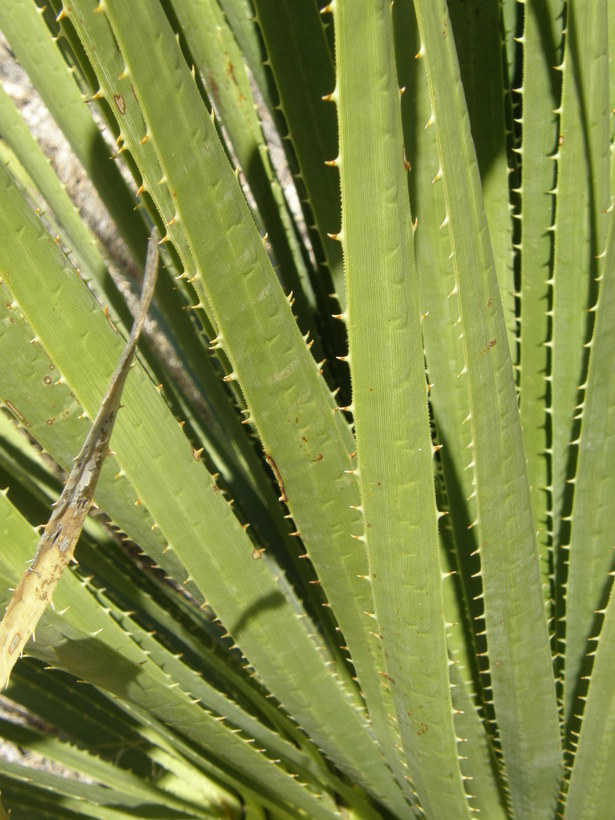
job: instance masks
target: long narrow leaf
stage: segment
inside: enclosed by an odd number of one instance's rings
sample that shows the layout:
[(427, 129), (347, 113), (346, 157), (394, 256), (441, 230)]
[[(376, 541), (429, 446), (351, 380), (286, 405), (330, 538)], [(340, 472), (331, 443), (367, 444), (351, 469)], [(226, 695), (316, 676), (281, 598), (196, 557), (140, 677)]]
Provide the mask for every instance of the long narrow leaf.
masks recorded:
[[(408, 769), (426, 815), (464, 817), (469, 809), (460, 773), (449, 690), (448, 665), (438, 549), (438, 517), (433, 488), (432, 455), (413, 247), (390, 8), (385, 0), (333, 5), (338, 73), (334, 97), (339, 111), (339, 160), (342, 194), (342, 224), (340, 236), (344, 253), (353, 405), (357, 443), (357, 469), (361, 490), (362, 531), (355, 534), (368, 551), (369, 573), (366, 579), (374, 593), (374, 626), (384, 651), (383, 683), (394, 703)], [(376, 114), (365, 122), (363, 105)], [(368, 75), (378, 79), (370, 85), (366, 81)], [(384, 327), (379, 320), (381, 316), (389, 317)]]
[(513, 376), (504, 323), (468, 122), (453, 41), (443, 35), (449, 24), (444, 1), (432, 3), (414, 1), (422, 43), (420, 55), (425, 60), (440, 157), (440, 169), (436, 175), (443, 182), (456, 283), (464, 361), (461, 378), (467, 379), (472, 439), (468, 469), (472, 470), (476, 497), (478, 537), (490, 679), (512, 803), (519, 815), (545, 814), (552, 809), (562, 764), (554, 682), (534, 533)]

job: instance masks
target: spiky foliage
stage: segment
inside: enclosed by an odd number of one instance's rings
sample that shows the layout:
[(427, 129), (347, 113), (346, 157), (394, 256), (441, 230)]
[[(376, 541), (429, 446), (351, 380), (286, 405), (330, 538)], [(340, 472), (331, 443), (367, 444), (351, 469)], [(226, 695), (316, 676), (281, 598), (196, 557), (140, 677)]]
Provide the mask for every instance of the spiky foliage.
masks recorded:
[[(0, 789), (15, 816), (74, 817), (335, 816), (461, 818), (480, 811), (487, 818), (607, 817), (615, 801), (613, 598), (611, 592), (615, 443), (613, 231), (609, 232), (614, 46), (605, 0), (485, 3), (471, 0), (335, 0), (322, 10), (311, 0), (50, 0), (3, 0), (0, 26), (102, 199), (127, 252), (114, 280), (109, 258), (82, 220), (7, 96), (0, 96), (1, 447), (0, 564), (4, 604), (36, 547), (38, 531), (94, 416), (132, 320), (123, 295), (135, 289), (152, 223), (164, 238), (152, 327), (126, 385), (113, 440), (76, 557), (9, 684), (7, 696), (44, 722), (19, 726), (2, 719), (3, 736), (87, 777), (76, 780), (0, 762)], [(268, 149), (280, 137), (301, 205), (292, 208)]]

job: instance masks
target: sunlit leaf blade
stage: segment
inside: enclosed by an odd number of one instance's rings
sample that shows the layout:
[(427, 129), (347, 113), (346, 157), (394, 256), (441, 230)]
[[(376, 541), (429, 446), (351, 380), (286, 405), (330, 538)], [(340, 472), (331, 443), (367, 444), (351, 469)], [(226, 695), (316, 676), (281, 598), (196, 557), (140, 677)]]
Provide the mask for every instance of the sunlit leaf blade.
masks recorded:
[[(585, 654), (594, 649), (593, 642), (599, 637), (594, 669), (591, 668), (591, 658), (575, 655), (566, 658), (566, 691), (569, 708), (574, 704), (567, 728), (577, 736), (579, 728), (578, 716), (582, 715), (581, 727), (583, 774), (574, 774), (576, 801), (580, 800), (588, 774), (589, 761), (600, 747), (600, 754), (607, 754), (608, 743), (599, 739), (601, 731), (606, 731), (605, 738), (611, 737), (602, 721), (609, 721), (613, 708), (607, 688), (612, 687), (613, 642), (611, 638), (613, 599), (611, 574), (614, 568), (615, 521), (612, 512), (612, 500), (615, 489), (615, 379), (603, 377), (610, 372), (615, 340), (615, 230), (611, 221), (593, 337), (589, 348), (590, 356), (579, 444), (579, 452), (571, 526), (568, 590), (567, 646)], [(610, 789), (608, 767), (602, 773), (595, 769), (591, 775), (592, 782), (600, 782), (600, 789)], [(587, 709), (577, 698), (585, 693), (585, 682), (579, 683), (579, 673), (585, 677), (591, 673)], [(602, 614), (609, 601), (607, 613), (601, 630)]]
[(615, 689), (612, 684), (615, 673), (615, 635), (614, 631), (615, 597), (611, 588), (608, 604), (601, 613), (604, 619), (595, 650), (595, 656), (580, 733), (577, 737), (570, 781), (565, 799), (565, 818), (572, 820), (578, 818), (598, 820), (609, 815), (615, 800), (615, 781), (613, 777), (613, 768), (615, 764)]
[[(502, 818), (609, 818), (613, 801), (613, 593), (614, 334), (612, 196), (614, 182), (615, 16), (605, 0), (284, 0), (8, 0), (0, 6), (0, 365), (0, 604), (3, 610), (25, 570), (100, 404), (131, 327), (150, 226), (161, 239), (159, 280), (88, 516), (65, 522), (81, 532), (75, 553), (11, 676), (0, 738), (43, 755), (43, 774), (17, 749), (20, 762), (0, 761), (1, 800), (14, 817), (351, 817)], [(26, 580), (45, 580), (38, 562)]]
[[(335, 5), (334, 14), (338, 74), (334, 97), (339, 113), (339, 157), (342, 197), (341, 243), (344, 252), (353, 412), (357, 442), (356, 464), (361, 490), (362, 530), (355, 534), (368, 553), (369, 573), (366, 579), (374, 594), (374, 626), (384, 652), (383, 687), (394, 704), (409, 774), (426, 815), (463, 816), (469, 811), (460, 773), (449, 691), (448, 666), (438, 548), (438, 516), (433, 489), (432, 454), (418, 302), (397, 79), (395, 70), (391, 10), (384, 0)], [(362, 104), (379, 115), (364, 123)], [(366, 76), (376, 76), (368, 98)], [(384, 327), (377, 317), (389, 317)], [(369, 302), (370, 312), (360, 308)]]
[[(606, 4), (589, 1), (570, 5), (566, 20), (560, 131), (558, 154), (557, 202), (555, 226), (555, 255), (553, 277), (553, 331), (550, 343), (552, 354), (552, 440), (553, 524), (556, 542), (564, 548), (569, 542), (569, 524), (574, 486), (570, 481), (574, 476), (577, 453), (572, 441), (578, 437), (579, 425), (575, 420), (582, 408), (588, 354), (582, 345), (590, 340), (597, 290), (596, 277), (603, 271), (609, 198), (608, 61)], [(570, 718), (576, 685), (591, 628), (592, 610), (602, 605), (599, 591), (610, 560), (609, 556), (600, 571), (588, 573), (599, 586), (588, 599), (574, 588), (587, 573), (587, 563), (581, 558), (584, 568), (582, 576), (570, 577), (572, 592), (568, 589), (565, 634), (564, 704), (566, 717)], [(595, 548), (585, 541), (590, 553)]]
[[(477, 167), (452, 39), (441, 36), (448, 23), (445, 2), (427, 3), (416, 0), (415, 6), (421, 37), (421, 57), (425, 60), (441, 164), (437, 175), (444, 187), (464, 353), (464, 369), (459, 376), (467, 380), (472, 441), (468, 467), (472, 470), (476, 497), (478, 538), (489, 670), (494, 706), (512, 803), (520, 814), (552, 809), (561, 769), (561, 750), (550, 649), (543, 609), (541, 584), (513, 377), (508, 345), (500, 343), (506, 333), (481, 195)], [(446, 98), (439, 90), (448, 88)]]
[[(522, 171), (519, 190), (521, 309), (519, 332), (519, 406), (533, 510), (543, 577), (546, 585), (553, 572), (552, 560), (547, 551), (552, 542), (549, 495), (549, 434), (546, 401), (549, 390), (548, 372), (549, 364), (548, 342), (550, 332), (549, 317), (550, 280), (553, 249), (551, 233), (548, 229), (552, 223), (555, 204), (552, 192), (556, 170), (553, 157), (557, 141), (557, 119), (554, 113), (545, 116), (544, 100), (549, 98), (552, 110), (558, 107), (561, 88), (561, 77), (555, 69), (561, 37), (561, 0), (552, 0), (547, 3), (527, 3), (522, 42), (524, 70), (523, 83), (520, 89), (522, 103), (520, 156)], [(545, 585), (545, 597), (552, 593)]]
[[(385, 801), (391, 798), (383, 783), (395, 784), (366, 729), (365, 719), (327, 665), (327, 653), (282, 573), (267, 559), (253, 561), (254, 546), (201, 462), (196, 461), (188, 441), (142, 369), (136, 369), (125, 391), (125, 408), (118, 418), (113, 445), (118, 462), (195, 582), (272, 691), (296, 717), (305, 709), (305, 719), (299, 721), (315, 737), (321, 735), (332, 757), (347, 758), (347, 765), (365, 767), (364, 781), (371, 787), (380, 768), (383, 786), (374, 786)], [(58, 251), (6, 176), (0, 195), (13, 203), (2, 209), (2, 265), (7, 272), (6, 281), (24, 313), (29, 317), (42, 344), (54, 353), (56, 364), (88, 412), (94, 415), (100, 394), (96, 381), (106, 382), (108, 362), (114, 362), (119, 341), (83, 284), (60, 260)], [(73, 338), (85, 339), (100, 352), (95, 368), (74, 357)], [(313, 693), (321, 684), (324, 688), (318, 703), (313, 700)], [(169, 492), (169, 477), (178, 482), (173, 492)], [(164, 485), (158, 481), (157, 474), (168, 475)], [(345, 722), (351, 739), (345, 742)], [(280, 654), (276, 633), (285, 651)], [(310, 687), (298, 685), (309, 679)], [(356, 752), (362, 745), (364, 758)]]

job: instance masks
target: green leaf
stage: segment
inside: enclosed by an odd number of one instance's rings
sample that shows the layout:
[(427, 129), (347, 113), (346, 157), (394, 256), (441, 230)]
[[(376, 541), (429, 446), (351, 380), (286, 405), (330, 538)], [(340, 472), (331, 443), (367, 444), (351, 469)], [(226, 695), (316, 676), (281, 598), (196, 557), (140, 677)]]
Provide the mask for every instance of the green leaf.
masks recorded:
[(613, 682), (615, 671), (615, 650), (614, 619), (615, 597), (611, 588), (607, 606), (599, 614), (604, 617), (598, 637), (592, 636), (593, 641), (597, 641), (597, 647), (589, 655), (595, 655), (581, 728), (576, 747), (570, 780), (565, 799), (565, 818), (596, 818), (608, 816), (615, 798), (615, 786), (612, 775), (615, 758), (614, 730), (615, 726), (615, 704)]
[[(613, 465), (615, 458), (615, 379), (603, 376), (610, 371), (615, 339), (615, 284), (613, 275), (615, 260), (615, 231), (611, 220), (598, 302), (596, 307), (594, 333), (589, 349), (590, 356), (580, 435), (578, 441), (579, 455), (574, 487), (574, 506), (571, 518), (570, 552), (568, 569), (569, 575), (566, 601), (568, 606), (566, 642), (565, 689), (571, 727), (578, 733), (578, 718), (584, 711), (578, 698), (584, 687), (579, 687), (579, 677), (591, 673), (592, 711), (583, 716), (582, 734), (591, 749), (602, 744), (591, 733), (604, 728), (596, 714), (603, 706), (608, 715), (608, 699), (597, 683), (598, 695), (593, 690), (598, 664), (593, 672), (587, 659), (588, 643), (599, 635), (600, 657), (608, 656), (609, 638), (603, 637), (611, 622), (606, 619), (600, 631), (600, 615), (612, 597), (610, 573), (613, 569), (613, 544), (615, 540), (615, 528), (610, 500), (615, 489)], [(593, 730), (584, 727), (587, 717), (597, 722)], [(604, 681), (610, 680), (611, 671), (603, 671)]]
[[(213, 747), (226, 763), (227, 769), (241, 775), (247, 772), (251, 787), (265, 799), (274, 802), (273, 795), (283, 796), (290, 806), (303, 804), (305, 810), (319, 816), (328, 816), (332, 813), (297, 781), (278, 768), (253, 746), (224, 723), (226, 714), (219, 715), (199, 706), (193, 688), (184, 689), (168, 670), (173, 661), (171, 656), (158, 666), (145, 633), (141, 635), (125, 614), (117, 620), (106, 606), (98, 606), (82, 583), (72, 573), (64, 574), (53, 599), (58, 614), (48, 612), (38, 631), (33, 649), (37, 657), (130, 701), (160, 717), (193, 741)], [(36, 539), (28, 545), (28, 531), (33, 532), (8, 501), (5, 493), (0, 498), (2, 506), (3, 538), (14, 546), (12, 552), (2, 557), (3, 576), (13, 579), (19, 574), (16, 568), (20, 556), (32, 554)]]
[[(393, 782), (366, 730), (365, 720), (327, 666), (328, 655), (283, 575), (271, 559), (253, 561), (253, 547), (245, 531), (202, 464), (194, 459), (191, 447), (143, 370), (134, 368), (125, 388), (125, 409), (119, 416), (114, 435), (114, 451), (122, 470), (196, 584), (270, 689), (329, 755), (342, 758), (357, 772), (364, 768), (363, 780), (386, 802)], [(53, 352), (54, 362), (89, 414), (94, 414), (121, 345), (102, 312), (92, 302), (92, 296), (70, 269), (6, 176), (0, 190), (3, 244), (1, 261), (6, 281), (24, 314), (28, 316), (43, 347)], [(75, 340), (79, 340), (80, 350), (91, 349), (98, 351), (95, 363), (75, 355)], [(314, 702), (312, 693), (322, 686), (321, 698)], [(310, 681), (309, 694), (299, 682)], [(157, 475), (165, 475), (165, 483), (158, 481)]]
[(56, 44), (52, 40), (41, 12), (33, 1), (24, 3), (19, 0), (7, 0), (0, 8), (0, 28), (8, 39), (13, 51), (35, 85), (88, 175), (94, 182), (105, 204), (117, 222), (123, 236), (135, 258), (142, 263), (146, 245), (146, 228), (140, 215), (134, 211), (134, 203), (118, 170), (110, 160), (110, 151), (82, 99), (80, 91)]
[[(539, 816), (552, 811), (561, 769), (559, 729), (550, 651), (543, 609), (541, 585), (514, 384), (504, 322), (481, 195), (477, 168), (452, 38), (442, 36), (449, 26), (444, 2), (426, 3), (414, 0), (422, 44), (420, 55), (425, 61), (441, 165), (436, 177), (443, 184), (456, 285), (464, 365), (459, 377), (467, 380), (472, 438), (469, 462), (476, 494), (478, 539), (486, 636), (493, 701), (512, 802), (518, 813)], [(525, 691), (533, 693), (529, 703)]]
[[(582, 345), (589, 340), (592, 329), (592, 312), (596, 298), (596, 278), (603, 269), (609, 200), (608, 61), (606, 5), (588, 2), (572, 5), (567, 16), (566, 27), (558, 163), (555, 257), (553, 277), (553, 330), (550, 345), (552, 353), (552, 399), (551, 406), (553, 464), (552, 471), (554, 532), (559, 544), (565, 547), (569, 540), (567, 519), (570, 514), (570, 492), (566, 492), (566, 483), (574, 478), (576, 453), (570, 442), (578, 437), (578, 427), (573, 421), (582, 402), (581, 389), (586, 375), (587, 357)], [(564, 697), (566, 718), (570, 718), (576, 685), (592, 618), (591, 610), (601, 605), (596, 593), (589, 602), (574, 590), (568, 592), (566, 617)], [(569, 577), (573, 586), (582, 579)], [(609, 561), (606, 565), (597, 575), (605, 575)]]
[[(400, 111), (389, 3), (377, 0), (358, 3), (334, 5), (334, 14), (338, 75), (334, 99), (338, 107), (340, 139), (338, 162), (342, 189), (342, 223), (340, 236), (345, 263), (352, 403), (357, 443), (356, 469), (361, 490), (362, 529), (354, 535), (367, 551), (369, 571), (365, 579), (374, 595), (374, 629), (382, 647), (384, 662), (382, 687), (394, 703), (408, 771), (426, 815), (465, 817), (468, 807), (459, 767), (448, 676), (448, 662), (438, 549), (437, 512), (433, 488), (432, 453), (418, 301)], [(368, 705), (376, 721), (377, 704), (372, 705), (371, 690), (363, 683)], [(376, 114), (365, 122), (363, 106)]]
[[(520, 90), (523, 109), (521, 120), (522, 138), (519, 153), (523, 171), (519, 190), (521, 305), (519, 332), (519, 407), (533, 511), (544, 582), (553, 577), (553, 560), (548, 551), (552, 544), (552, 528), (548, 490), (550, 466), (548, 424), (545, 402), (549, 389), (548, 375), (549, 357), (547, 344), (550, 332), (549, 311), (551, 266), (553, 257), (553, 238), (549, 229), (552, 223), (555, 201), (552, 193), (556, 170), (553, 157), (558, 135), (556, 114), (545, 116), (544, 99), (548, 99), (553, 110), (557, 109), (561, 88), (560, 77), (555, 69), (561, 35), (560, 1), (554, 0), (548, 3), (527, 5), (522, 39), (524, 72), (524, 80)], [(547, 586), (544, 591), (547, 597), (552, 593)]]

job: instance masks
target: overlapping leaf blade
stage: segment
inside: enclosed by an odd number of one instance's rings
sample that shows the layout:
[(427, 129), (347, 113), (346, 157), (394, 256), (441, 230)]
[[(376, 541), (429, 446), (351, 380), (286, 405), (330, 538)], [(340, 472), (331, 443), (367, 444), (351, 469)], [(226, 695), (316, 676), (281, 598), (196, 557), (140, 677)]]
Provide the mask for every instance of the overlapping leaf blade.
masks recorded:
[[(91, 790), (49, 777), (30, 787), (27, 772), (4, 766), (0, 786), (12, 811), (57, 817), (84, 816), (126, 816), (141, 796), (149, 814), (247, 811), (328, 816), (349, 808), (359, 817), (412, 815), (421, 806), (428, 816), (553, 817), (558, 808), (569, 817), (605, 817), (611, 807), (612, 551), (612, 246), (603, 258), (613, 160), (608, 110), (613, 98), (612, 17), (600, 0), (482, 3), (471, 0), (333, 0), (320, 16), (316, 0), (50, 0), (6, 0), (0, 23), (113, 214), (138, 268), (151, 218), (166, 238), (153, 344), (132, 373), (97, 501), (114, 523), (88, 521), (78, 550), (80, 561), (55, 601), (68, 612), (48, 614), (31, 652), (62, 671), (47, 672), (31, 657), (8, 692), (90, 751), (86, 754), (49, 737), (50, 757), (95, 776)], [(3, 577), (17, 578), (60, 484), (56, 466), (69, 467), (122, 347), (110, 321), (131, 322), (98, 251), (8, 100), (0, 96), (1, 177), (0, 206), (0, 488), (6, 485), (0, 527), (19, 526), (3, 555)], [(307, 233), (280, 196), (258, 120), (266, 105), (280, 137), (302, 201)], [(84, 102), (84, 91), (117, 140), (113, 158)], [(104, 724), (105, 695), (73, 683), (67, 672), (88, 679), (118, 699)], [(59, 249), (66, 246), (91, 284), (93, 299)], [(113, 302), (108, 323), (96, 299)], [(26, 200), (46, 209), (41, 223)], [(23, 744), (47, 743), (22, 731)], [(124, 159), (133, 183), (116, 172)], [(137, 544), (119, 550), (123, 532)], [(104, 788), (117, 772), (115, 795)]]
[[(512, 801), (517, 811), (545, 813), (554, 808), (554, 798), (561, 770), (559, 729), (549, 643), (542, 601), (542, 593), (513, 376), (502, 311), (480, 190), (478, 174), (452, 38), (442, 37), (449, 23), (444, 2), (424, 3), (417, 0), (415, 6), (421, 38), (421, 57), (425, 59), (440, 160), (439, 174), (444, 190), (464, 352), (464, 368), (460, 375), (467, 380), (472, 436), (469, 465), (472, 471), (478, 518), (471, 525), (477, 527), (489, 669), (495, 711)], [(452, 91), (445, 101), (439, 92), (440, 82)]]

